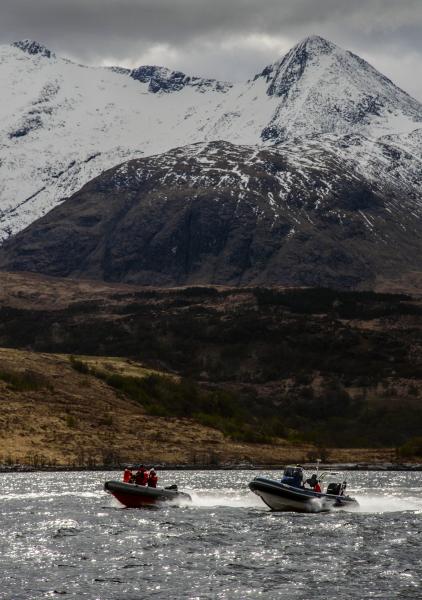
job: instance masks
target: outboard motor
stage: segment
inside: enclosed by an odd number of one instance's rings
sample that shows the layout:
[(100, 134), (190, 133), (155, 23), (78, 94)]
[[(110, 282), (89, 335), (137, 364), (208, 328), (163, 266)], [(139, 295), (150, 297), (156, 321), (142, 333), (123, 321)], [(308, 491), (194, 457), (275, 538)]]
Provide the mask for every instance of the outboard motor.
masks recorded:
[(342, 485), (340, 483), (336, 483), (332, 482), (328, 484), (327, 491), (326, 493), (328, 494), (335, 495), (340, 495), (342, 489)]

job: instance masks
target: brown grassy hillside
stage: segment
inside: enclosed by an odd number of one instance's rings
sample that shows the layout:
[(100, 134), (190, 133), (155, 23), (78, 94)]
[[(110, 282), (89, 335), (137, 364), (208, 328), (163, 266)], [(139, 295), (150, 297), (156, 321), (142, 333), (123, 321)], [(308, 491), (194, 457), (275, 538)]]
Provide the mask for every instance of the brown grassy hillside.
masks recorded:
[[(157, 420), (162, 417), (183, 419), (192, 417), (220, 437), (224, 433), (237, 442), (265, 442), (278, 438), (286, 439), (292, 448), (312, 443), (320, 447), (367, 448), (397, 447), (420, 435), (422, 428), (422, 302), (409, 296), (316, 289), (246, 288), (241, 289), (198, 287), (161, 290), (83, 281), (63, 280), (32, 275), (0, 273), (0, 346), (42, 353), (124, 357), (151, 370), (170, 372), (185, 382), (179, 390), (151, 381), (150, 387), (131, 382), (126, 366), (127, 381), (102, 381), (91, 373), (88, 378), (93, 389), (108, 384), (109, 396), (145, 408)], [(232, 456), (258, 455), (257, 445), (241, 445)], [(204, 444), (205, 452), (211, 454), (211, 445)], [(41, 394), (40, 389), (24, 392)]]
[[(124, 397), (95, 376), (81, 373), (73, 368), (68, 356), (23, 351), (0, 348), (0, 463), (83, 465), (107, 464), (122, 461), (166, 462), (170, 464), (188, 462), (215, 463), (251, 461), (258, 463), (271, 463), (308, 460), (320, 452), (310, 444), (292, 444), (280, 439), (273, 445), (235, 443), (216, 430), (202, 426), (189, 419), (166, 418), (146, 415), (142, 406)], [(133, 361), (108, 357), (81, 357), (84, 363), (104, 372), (126, 374), (140, 378), (151, 372)], [(358, 449), (352, 451), (331, 449), (325, 452), (328, 458), (339, 461), (366, 461), (391, 460), (391, 451)]]
[[(282, 444), (276, 448), (231, 443), (218, 431), (199, 425), (191, 420), (148, 416), (140, 405), (124, 397), (95, 376), (79, 373), (72, 367), (68, 356), (28, 352), (2, 348), (0, 352), (0, 393), (2, 408), (0, 418), (0, 452), (3, 462), (74, 464), (105, 464), (118, 461), (154, 461), (174, 463), (181, 462), (255, 459), (269, 462), (273, 460), (303, 459), (309, 447), (287, 448)], [(141, 366), (124, 359), (83, 357), (83, 362), (101, 370), (141, 377), (150, 372)]]

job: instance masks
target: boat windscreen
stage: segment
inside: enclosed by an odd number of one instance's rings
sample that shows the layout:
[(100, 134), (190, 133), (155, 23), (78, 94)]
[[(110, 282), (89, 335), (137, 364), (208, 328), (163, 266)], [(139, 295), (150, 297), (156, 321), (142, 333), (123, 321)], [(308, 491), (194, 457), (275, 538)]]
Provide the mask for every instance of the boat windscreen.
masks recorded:
[(294, 477), (299, 475), (303, 476), (303, 472), (302, 468), (298, 467), (286, 467), (284, 471), (284, 476), (290, 477)]
[(297, 487), (301, 487), (303, 480), (303, 469), (299, 467), (286, 467), (282, 478), (280, 483), (285, 483)]

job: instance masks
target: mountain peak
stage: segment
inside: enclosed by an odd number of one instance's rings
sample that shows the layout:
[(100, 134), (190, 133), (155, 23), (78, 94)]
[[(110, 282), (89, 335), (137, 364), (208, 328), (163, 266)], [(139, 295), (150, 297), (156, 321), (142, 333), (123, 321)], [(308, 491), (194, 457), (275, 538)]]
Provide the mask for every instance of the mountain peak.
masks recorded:
[(283, 97), (287, 95), (293, 84), (298, 82), (310, 64), (316, 65), (324, 56), (339, 55), (345, 52), (339, 47), (330, 41), (318, 35), (312, 35), (305, 38), (291, 48), (289, 52), (279, 60), (268, 66), (259, 74), (254, 78), (265, 77), (267, 82), (270, 84), (267, 91), (270, 96), (274, 95)]
[(13, 42), (11, 45), (31, 55), (40, 55), (49, 58), (55, 57), (55, 54), (45, 46), (36, 41), (28, 39)]
[(306, 48), (308, 50), (316, 51), (322, 53), (329, 53), (334, 51), (338, 49), (336, 45), (330, 41), (318, 35), (310, 35), (301, 40), (297, 45), (292, 48), (291, 52), (294, 52), (300, 49)]
[(368, 63), (352, 53), (317, 35), (313, 35), (306, 38), (293, 47), (282, 59), (268, 66), (256, 77), (265, 80), (268, 95), (279, 99), (279, 103), (271, 123), (262, 131), (262, 139), (280, 142), (292, 136), (299, 137), (306, 135), (333, 133), (347, 133), (353, 130), (371, 136), (374, 126), (377, 131), (382, 123), (386, 124), (392, 120), (401, 121), (401, 127), (407, 130), (421, 122), (422, 116), (422, 107), (417, 101), (412, 99)]

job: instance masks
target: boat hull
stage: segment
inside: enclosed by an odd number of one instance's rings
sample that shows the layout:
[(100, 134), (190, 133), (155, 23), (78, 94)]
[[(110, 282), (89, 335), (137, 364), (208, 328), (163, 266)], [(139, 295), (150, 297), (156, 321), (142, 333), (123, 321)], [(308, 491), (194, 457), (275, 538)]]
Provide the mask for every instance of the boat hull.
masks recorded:
[(163, 502), (172, 502), (191, 501), (191, 497), (187, 494), (174, 489), (156, 488), (134, 484), (126, 483), (118, 481), (106, 481), (103, 489), (111, 494), (122, 504), (128, 508), (139, 508), (152, 506), (161, 504)]
[(249, 485), (250, 489), (263, 500), (263, 501), (271, 510), (276, 511), (313, 512), (324, 512), (339, 508), (358, 506), (357, 500), (348, 496), (339, 496), (315, 492), (310, 489), (297, 488), (274, 480), (258, 477), (253, 480)]

